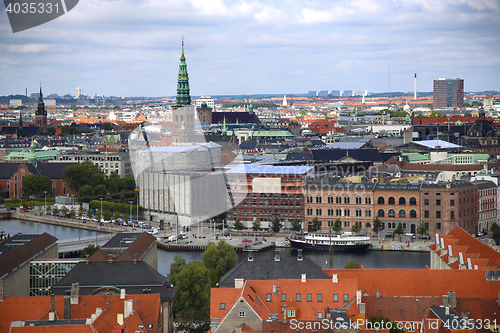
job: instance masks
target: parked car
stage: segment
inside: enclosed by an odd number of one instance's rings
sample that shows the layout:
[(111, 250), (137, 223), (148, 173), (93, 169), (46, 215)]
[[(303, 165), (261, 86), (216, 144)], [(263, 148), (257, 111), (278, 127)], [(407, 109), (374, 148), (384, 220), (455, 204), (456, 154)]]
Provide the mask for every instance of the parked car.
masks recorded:
[(430, 240), (431, 239), (430, 235), (423, 235), (419, 237), (419, 239), (426, 240)]
[(391, 238), (395, 236), (394, 235), (392, 232), (388, 232), (385, 237), (387, 238)]

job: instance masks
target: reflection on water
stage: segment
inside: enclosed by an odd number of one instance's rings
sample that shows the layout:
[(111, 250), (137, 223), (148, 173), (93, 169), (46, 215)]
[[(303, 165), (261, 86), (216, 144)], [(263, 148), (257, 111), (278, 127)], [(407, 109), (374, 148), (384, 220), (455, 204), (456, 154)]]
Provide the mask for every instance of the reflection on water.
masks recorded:
[[(421, 269), (426, 266), (430, 266), (430, 257), (429, 252), (384, 251), (364, 251), (360, 252), (335, 252), (333, 255), (333, 268), (343, 268), (350, 262), (356, 262), (362, 265), (366, 268), (398, 268)], [(169, 273), (170, 265), (174, 260), (174, 256), (182, 256), (188, 263), (195, 260), (201, 261), (202, 252), (171, 252), (158, 249), (158, 271), (165, 276)], [(315, 251), (304, 251), (303, 256), (309, 258), (318, 264), (321, 268), (328, 268), (329, 252)], [(283, 248), (279, 250), (281, 256), (297, 256), (297, 250), (290, 248)], [(268, 250), (260, 253), (254, 253), (254, 257), (274, 257), (274, 250)], [(238, 254), (238, 261), (246, 259), (249, 255), (244, 252)]]
[[(84, 239), (95, 238), (97, 233), (93, 231), (61, 226), (14, 219), (6, 219), (4, 220), (0, 220), (0, 232), (4, 231), (6, 234), (10, 234), (12, 236), (18, 233), (27, 234), (41, 234), (45, 232), (55, 237), (60, 241), (66, 241)], [(108, 235), (106, 233), (98, 232), (98, 236)]]

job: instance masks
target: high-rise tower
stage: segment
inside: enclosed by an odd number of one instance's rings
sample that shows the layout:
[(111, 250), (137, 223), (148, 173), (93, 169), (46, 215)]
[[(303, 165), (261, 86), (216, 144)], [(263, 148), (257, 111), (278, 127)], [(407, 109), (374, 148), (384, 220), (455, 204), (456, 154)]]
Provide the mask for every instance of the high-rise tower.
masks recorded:
[(35, 116), (35, 122), (36, 126), (40, 128), (40, 132), (46, 132), (47, 130), (47, 114), (43, 100), (43, 98), (42, 89), (40, 85), (40, 93), (38, 105), (37, 110)]
[(442, 78), (434, 80), (433, 95), (433, 105), (434, 109), (445, 108), (463, 108), (464, 90), (464, 80), (459, 78), (451, 79), (447, 79)]
[(187, 69), (186, 60), (184, 53), (184, 38), (182, 38), (182, 52), (180, 60), (179, 71), (178, 76), (177, 91), (176, 102), (175, 106), (178, 107), (186, 106), (191, 104), (190, 90), (189, 85), (189, 81)]

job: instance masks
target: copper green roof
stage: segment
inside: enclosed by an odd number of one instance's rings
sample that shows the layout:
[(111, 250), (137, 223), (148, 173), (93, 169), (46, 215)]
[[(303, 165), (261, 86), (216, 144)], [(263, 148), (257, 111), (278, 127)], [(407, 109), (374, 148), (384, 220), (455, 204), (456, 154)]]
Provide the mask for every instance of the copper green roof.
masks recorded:
[(418, 153), (404, 153), (401, 155), (407, 156), (410, 162), (421, 161), (426, 161), (430, 160), (428, 156)]
[(182, 52), (180, 60), (177, 89), (176, 104), (174, 105), (180, 107), (185, 106), (192, 104), (191, 103), (190, 90), (189, 85), (189, 81), (187, 69), (186, 60), (184, 53), (184, 37), (182, 40)]
[[(59, 151), (55, 150), (47, 150), (45, 151), (36, 151), (34, 154), (36, 158), (36, 160), (49, 160), (53, 159), (53, 157), (60, 154)], [(27, 152), (17, 151), (16, 152), (12, 152), (5, 157), (5, 160), (29, 160), (30, 158), (31, 152)]]
[(288, 131), (281, 130), (279, 131), (261, 130), (263, 131), (256, 131), (253, 133), (253, 137), (293, 137), (293, 134)]

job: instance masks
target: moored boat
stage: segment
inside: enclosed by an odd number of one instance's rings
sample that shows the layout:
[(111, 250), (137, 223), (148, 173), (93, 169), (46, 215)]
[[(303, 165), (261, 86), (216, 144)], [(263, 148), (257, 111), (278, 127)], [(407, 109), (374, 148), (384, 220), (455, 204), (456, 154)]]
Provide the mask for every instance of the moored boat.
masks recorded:
[(366, 250), (371, 245), (371, 241), (369, 237), (365, 237), (346, 235), (336, 235), (317, 233), (307, 235), (303, 238), (289, 239), (291, 247), (302, 249), (324, 251), (329, 251), (330, 247), (334, 251), (357, 251)]

